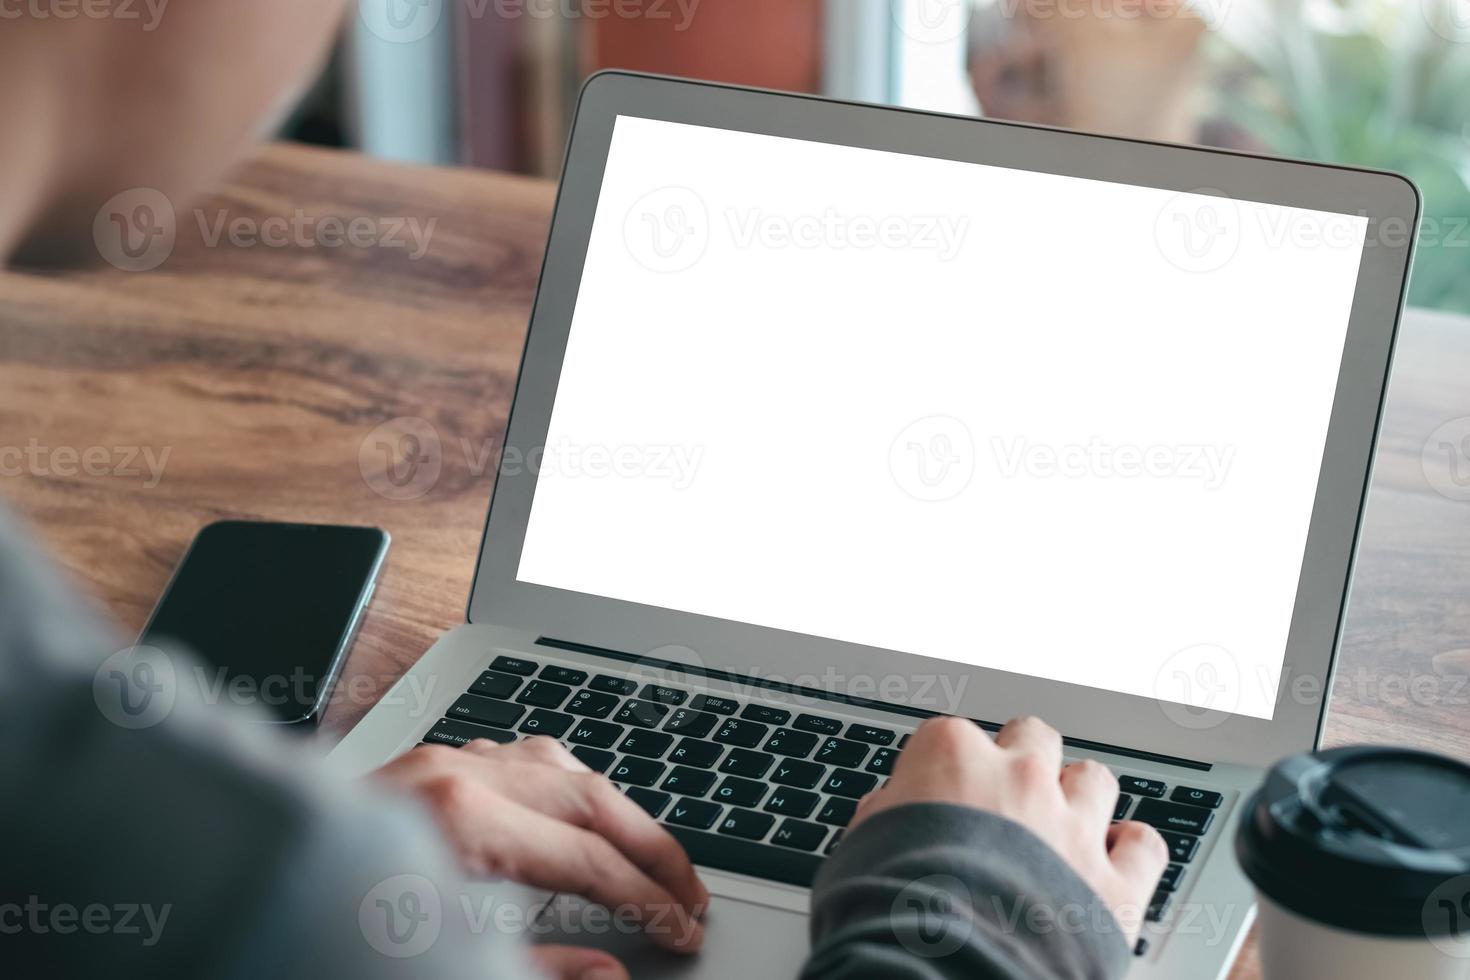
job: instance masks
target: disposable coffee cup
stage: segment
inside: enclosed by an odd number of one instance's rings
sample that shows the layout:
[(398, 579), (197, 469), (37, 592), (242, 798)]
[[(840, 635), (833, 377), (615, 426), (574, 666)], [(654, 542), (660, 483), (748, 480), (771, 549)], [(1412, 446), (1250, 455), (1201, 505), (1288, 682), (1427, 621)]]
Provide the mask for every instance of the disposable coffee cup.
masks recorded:
[(1237, 859), (1257, 890), (1260, 955), (1264, 980), (1470, 980), (1470, 766), (1428, 753), (1396, 748), (1354, 747), (1296, 756), (1277, 764), (1247, 805), (1236, 841)]

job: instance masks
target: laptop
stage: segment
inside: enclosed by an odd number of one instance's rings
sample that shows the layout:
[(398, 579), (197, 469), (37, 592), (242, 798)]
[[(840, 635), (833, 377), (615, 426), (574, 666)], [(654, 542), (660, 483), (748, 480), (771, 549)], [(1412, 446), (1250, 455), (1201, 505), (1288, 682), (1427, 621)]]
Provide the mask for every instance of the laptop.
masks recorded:
[(703, 953), (691, 959), (664, 954), (568, 897), (538, 897), (536, 939), (608, 946), (640, 977), (795, 976), (807, 948), (807, 890), (866, 792), (883, 785), (916, 725), (936, 713), (969, 718), (993, 731), (1015, 715), (1038, 714), (1064, 733), (1068, 760), (1097, 758), (1119, 775), (1116, 817), (1155, 824), (1171, 850), (1134, 957), (1133, 977), (1223, 977), (1253, 917), (1253, 897), (1231, 854), (1243, 799), (1275, 760), (1319, 743), (1419, 210), (1414, 185), (1391, 174), (617, 72), (594, 76), (581, 95), (465, 624), (449, 630), (331, 754), (340, 771), (360, 774), (420, 745), (552, 736), (616, 784), (682, 841), (714, 896)]

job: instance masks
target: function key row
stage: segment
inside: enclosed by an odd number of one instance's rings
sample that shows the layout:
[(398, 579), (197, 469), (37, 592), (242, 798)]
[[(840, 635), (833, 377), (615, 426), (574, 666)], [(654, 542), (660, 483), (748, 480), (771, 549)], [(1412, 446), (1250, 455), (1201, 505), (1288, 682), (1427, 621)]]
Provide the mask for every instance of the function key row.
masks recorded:
[[(1223, 803), (1223, 795), (1219, 792), (1178, 785), (1168, 797), (1173, 802), (1212, 809), (1216, 809)], [(1168, 789), (1167, 783), (1159, 780), (1127, 775), (1118, 776), (1121, 791), (1150, 799), (1163, 799)]]
[[(801, 712), (792, 723), (790, 710), (753, 702), (741, 709), (738, 701), (724, 696), (698, 694), (690, 702), (690, 709), (729, 716), (739, 712), (741, 718), (775, 726), (790, 725), (798, 730), (824, 735), (843, 734), (849, 740), (884, 746), (891, 745), (898, 736), (895, 731), (862, 723), (844, 724), (841, 720)], [(554, 665), (542, 667), (528, 659), (503, 654), (496, 657), (473, 690), (486, 696), (508, 698), (519, 689), (518, 677), (537, 676), (554, 685), (576, 687), (585, 684), (593, 691), (627, 697), (638, 691), (638, 681), (601, 673), (589, 679), (586, 671)], [(678, 707), (690, 699), (689, 693), (678, 688), (648, 683), (638, 692), (641, 700)], [(556, 689), (542, 686), (533, 697), (550, 702)], [(555, 707), (559, 705), (527, 700), (543, 707)], [(904, 735), (902, 745), (909, 737)]]

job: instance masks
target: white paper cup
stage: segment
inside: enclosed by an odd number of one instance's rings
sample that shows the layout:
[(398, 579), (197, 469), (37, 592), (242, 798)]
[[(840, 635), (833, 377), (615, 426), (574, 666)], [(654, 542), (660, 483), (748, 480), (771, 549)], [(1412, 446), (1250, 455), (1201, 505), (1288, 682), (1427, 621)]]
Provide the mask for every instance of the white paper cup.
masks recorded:
[(1282, 908), (1258, 891), (1258, 925), (1259, 951), (1263, 980), (1470, 980), (1470, 960), (1447, 953), (1426, 937), (1397, 937), (1369, 935), (1326, 926)]
[(1470, 767), (1450, 759), (1406, 749), (1360, 747), (1290, 757), (1272, 768), (1262, 788), (1248, 801), (1236, 841), (1236, 856), (1258, 892), (1259, 947), (1264, 980), (1470, 980)]

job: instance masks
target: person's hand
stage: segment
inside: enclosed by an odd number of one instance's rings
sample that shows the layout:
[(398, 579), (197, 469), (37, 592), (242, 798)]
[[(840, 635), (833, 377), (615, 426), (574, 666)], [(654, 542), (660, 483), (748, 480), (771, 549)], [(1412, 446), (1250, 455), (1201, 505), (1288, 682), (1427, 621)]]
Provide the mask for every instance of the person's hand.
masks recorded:
[(1022, 825), (1054, 849), (1110, 908), (1131, 942), (1138, 935), (1143, 914), (1169, 858), (1162, 837), (1150, 826), (1132, 821), (1109, 826), (1119, 792), (1117, 778), (1102, 764), (1088, 759), (1062, 768), (1062, 741), (1058, 732), (1035, 717), (1011, 720), (993, 739), (974, 722), (954, 718), (933, 719), (924, 723), (908, 742), (886, 786), (862, 799), (851, 824), (852, 830), (875, 813), (908, 803), (936, 802), (957, 804), (990, 811)]
[[(377, 771), (377, 778), (421, 798), (429, 805), (469, 874), (504, 878), (535, 887), (576, 894), (639, 919), (654, 942), (679, 952), (696, 952), (704, 937), (699, 918), (710, 898), (679, 843), (601, 775), (595, 774), (556, 741), (536, 736), (507, 746), (480, 739), (460, 748), (421, 746)], [(555, 977), (583, 977), (595, 968), (608, 968), (607, 978), (627, 976), (612, 956), (593, 950), (541, 947), (536, 952), (544, 969)]]

